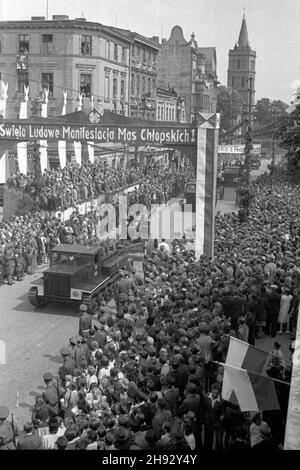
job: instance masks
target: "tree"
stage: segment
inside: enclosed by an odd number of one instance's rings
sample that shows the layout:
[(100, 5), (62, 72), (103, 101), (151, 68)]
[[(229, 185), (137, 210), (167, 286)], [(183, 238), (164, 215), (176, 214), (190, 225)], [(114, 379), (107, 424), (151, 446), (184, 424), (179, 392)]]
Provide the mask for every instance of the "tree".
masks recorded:
[(300, 106), (298, 103), (295, 108), (290, 115), (284, 116), (279, 119), (276, 124), (275, 133), (277, 139), (281, 147), (287, 149), (287, 156), (289, 165), (293, 167), (300, 167)]
[(259, 128), (263, 128), (269, 126), (273, 124), (280, 118), (288, 115), (287, 111), (288, 105), (280, 100), (274, 100), (272, 101), (268, 98), (263, 98), (258, 100), (255, 106), (254, 116), (255, 118), (255, 126)]
[(217, 112), (220, 113), (220, 130), (226, 132), (230, 129), (236, 125), (238, 118), (242, 113), (243, 107), (243, 100), (240, 94), (235, 90), (229, 87), (223, 86), (218, 86), (217, 107)]

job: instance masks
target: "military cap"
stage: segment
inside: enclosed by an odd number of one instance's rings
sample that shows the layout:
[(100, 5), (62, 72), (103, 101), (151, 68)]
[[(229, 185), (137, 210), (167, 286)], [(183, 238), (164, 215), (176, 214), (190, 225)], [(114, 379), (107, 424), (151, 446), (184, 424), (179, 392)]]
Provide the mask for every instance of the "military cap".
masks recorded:
[(5, 406), (0, 406), (0, 419), (6, 419), (8, 416), (10, 412), (9, 408)]
[(70, 352), (69, 348), (65, 347), (64, 347), (60, 349), (60, 352), (62, 356), (65, 356), (70, 354)]
[(81, 304), (79, 307), (80, 311), (85, 312), (87, 311), (87, 305), (85, 304)]
[(48, 372), (44, 374), (43, 377), (45, 381), (49, 381), (53, 380), (53, 376), (52, 373)]

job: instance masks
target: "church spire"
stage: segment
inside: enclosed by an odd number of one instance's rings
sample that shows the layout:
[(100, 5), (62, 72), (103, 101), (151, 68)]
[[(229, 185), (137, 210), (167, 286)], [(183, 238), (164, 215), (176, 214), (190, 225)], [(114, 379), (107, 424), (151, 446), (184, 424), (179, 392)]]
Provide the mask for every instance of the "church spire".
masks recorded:
[(249, 42), (247, 28), (246, 22), (245, 11), (244, 13), (241, 28), (238, 40), (238, 46), (243, 46), (241, 47), (249, 46)]

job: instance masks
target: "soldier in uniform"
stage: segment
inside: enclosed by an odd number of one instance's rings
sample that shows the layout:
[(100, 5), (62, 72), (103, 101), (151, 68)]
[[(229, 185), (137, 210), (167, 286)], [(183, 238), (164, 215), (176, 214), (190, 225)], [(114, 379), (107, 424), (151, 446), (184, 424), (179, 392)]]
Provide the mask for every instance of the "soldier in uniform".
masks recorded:
[(13, 280), (14, 273), (15, 269), (15, 258), (14, 254), (13, 245), (11, 242), (9, 245), (8, 243), (7, 249), (5, 253), (5, 260), (7, 276), (8, 281), (8, 285), (12, 285), (14, 283)]
[(31, 275), (32, 273), (33, 275), (33, 250), (29, 242), (26, 244), (25, 253), (26, 263), (27, 269), (27, 273)]
[(20, 435), (19, 429), (15, 426), (13, 422), (9, 422), (7, 419), (9, 415), (10, 411), (8, 407), (4, 406), (0, 406), (0, 450), (15, 450), (16, 448), (15, 441), (15, 437)]
[(79, 334), (82, 338), (83, 337), (89, 333), (89, 331), (92, 327), (92, 320), (91, 316), (87, 313), (87, 305), (83, 304), (81, 304), (79, 308), (80, 310), (81, 315), (79, 321)]
[(97, 254), (97, 270), (99, 275), (101, 272), (101, 271), (103, 260), (105, 257), (105, 251), (102, 243), (100, 243), (99, 248)]
[(54, 383), (54, 379), (53, 374), (49, 372), (44, 374), (43, 378), (45, 383), (46, 389), (43, 393), (42, 396), (46, 405), (48, 405), (49, 410), (52, 416), (58, 416), (60, 412), (60, 393), (58, 385)]
[(21, 243), (18, 243), (18, 244), (15, 250), (15, 258), (16, 270), (17, 280), (20, 281), (21, 281), (24, 273), (24, 268), (25, 262), (23, 254), (23, 251)]
[(64, 347), (59, 350), (63, 359), (63, 364), (59, 369), (59, 376), (61, 380), (63, 385), (65, 385), (65, 377), (68, 375), (74, 376), (75, 362), (70, 356), (71, 351), (66, 347)]

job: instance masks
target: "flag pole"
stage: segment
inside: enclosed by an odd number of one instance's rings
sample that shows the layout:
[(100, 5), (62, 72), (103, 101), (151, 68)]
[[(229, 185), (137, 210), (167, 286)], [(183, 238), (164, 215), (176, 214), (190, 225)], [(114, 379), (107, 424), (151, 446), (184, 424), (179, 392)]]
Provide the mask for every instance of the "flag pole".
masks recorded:
[(267, 375), (258, 374), (257, 372), (253, 372), (249, 370), (243, 369), (235, 366), (229, 365), (231, 364), (222, 363), (218, 361), (212, 361), (212, 362), (222, 366), (225, 368), (226, 367), (228, 367), (236, 370), (245, 372), (250, 373), (257, 376), (268, 378), (273, 381), (284, 384), (290, 386), (290, 383), (283, 381), (279, 379), (276, 379)]

